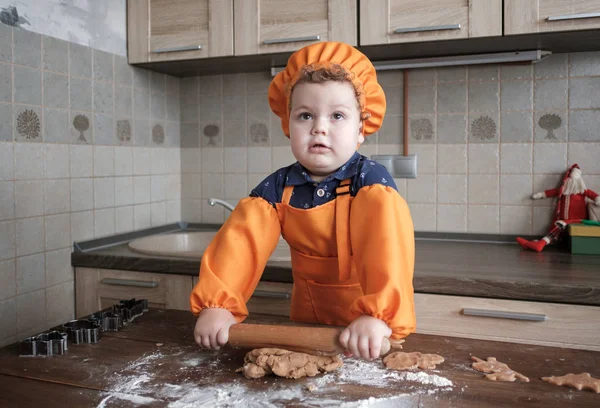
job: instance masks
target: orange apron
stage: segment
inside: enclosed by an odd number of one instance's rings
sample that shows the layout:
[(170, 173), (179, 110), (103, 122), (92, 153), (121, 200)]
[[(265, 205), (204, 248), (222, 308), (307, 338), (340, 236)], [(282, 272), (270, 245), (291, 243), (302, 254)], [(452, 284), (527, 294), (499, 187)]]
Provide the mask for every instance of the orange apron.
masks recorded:
[(292, 270), (294, 280), (290, 318), (295, 321), (345, 326), (354, 319), (350, 312), (350, 307), (354, 300), (363, 295), (352, 258), (350, 239), (350, 207), (352, 199), (350, 192), (350, 179), (341, 182), (336, 191), (336, 199), (322, 205), (308, 209), (294, 208), (289, 203), (294, 186), (285, 186), (281, 203), (276, 204), (277, 211), (283, 236), (291, 248)]

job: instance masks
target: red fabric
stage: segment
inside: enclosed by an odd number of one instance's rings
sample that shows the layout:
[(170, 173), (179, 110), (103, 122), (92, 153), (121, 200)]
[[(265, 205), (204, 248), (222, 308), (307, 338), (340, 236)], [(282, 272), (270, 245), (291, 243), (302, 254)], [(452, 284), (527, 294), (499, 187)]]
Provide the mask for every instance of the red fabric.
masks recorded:
[[(586, 197), (592, 201), (596, 199), (599, 195), (594, 191), (587, 189), (584, 193), (565, 196), (564, 195), (560, 196), (557, 204), (558, 209), (552, 222), (559, 220), (578, 219), (588, 219)], [(546, 197), (554, 197), (558, 196), (560, 189), (556, 188), (554, 189), (546, 190), (545, 193)]]

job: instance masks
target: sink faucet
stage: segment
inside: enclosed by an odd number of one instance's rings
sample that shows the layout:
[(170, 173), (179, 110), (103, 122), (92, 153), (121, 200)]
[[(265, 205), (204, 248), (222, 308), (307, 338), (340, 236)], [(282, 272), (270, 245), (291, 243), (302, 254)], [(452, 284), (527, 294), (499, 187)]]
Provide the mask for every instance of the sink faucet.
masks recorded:
[(209, 198), (208, 200), (208, 204), (212, 206), (215, 206), (215, 204), (219, 204), (223, 206), (229, 210), (232, 211), (236, 208), (227, 202), (226, 201), (215, 198)]

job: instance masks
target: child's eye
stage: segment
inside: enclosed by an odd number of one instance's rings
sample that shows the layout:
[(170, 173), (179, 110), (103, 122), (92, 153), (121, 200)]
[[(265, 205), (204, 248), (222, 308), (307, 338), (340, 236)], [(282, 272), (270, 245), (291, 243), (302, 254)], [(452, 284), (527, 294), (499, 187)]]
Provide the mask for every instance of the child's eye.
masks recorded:
[(313, 117), (312, 116), (311, 114), (307, 112), (304, 112), (299, 114), (299, 119), (305, 120), (309, 120)]
[(333, 119), (338, 120), (340, 120), (344, 118), (344, 115), (341, 113), (337, 112), (332, 115)]

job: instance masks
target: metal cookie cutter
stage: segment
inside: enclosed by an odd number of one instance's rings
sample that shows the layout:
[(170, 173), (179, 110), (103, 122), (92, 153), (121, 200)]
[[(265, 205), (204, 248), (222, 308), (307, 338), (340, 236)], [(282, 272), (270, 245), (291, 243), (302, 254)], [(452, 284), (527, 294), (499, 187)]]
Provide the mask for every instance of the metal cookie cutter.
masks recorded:
[(137, 300), (134, 298), (130, 300), (121, 300), (118, 305), (113, 305), (113, 312), (121, 315), (123, 323), (127, 323), (131, 322), (134, 318), (143, 314), (143, 312), (148, 311), (148, 299), (143, 299)]
[(44, 333), (31, 337), (25, 339), (20, 342), (20, 356), (42, 356), (63, 355), (68, 349), (67, 333), (59, 331), (53, 331)]
[(102, 331), (118, 331), (122, 327), (123, 323), (121, 314), (110, 311), (101, 311), (90, 315), (89, 319), (98, 323), (102, 329)]
[(74, 344), (89, 343), (96, 343), (102, 338), (102, 329), (99, 322), (92, 320), (82, 319), (80, 320), (73, 320), (63, 325), (63, 327), (68, 334), (70, 339)]

